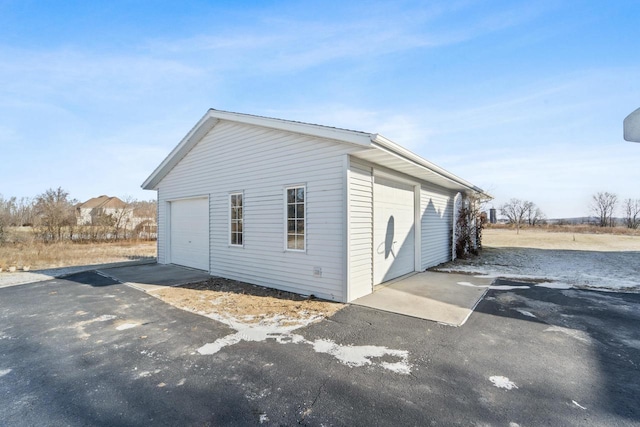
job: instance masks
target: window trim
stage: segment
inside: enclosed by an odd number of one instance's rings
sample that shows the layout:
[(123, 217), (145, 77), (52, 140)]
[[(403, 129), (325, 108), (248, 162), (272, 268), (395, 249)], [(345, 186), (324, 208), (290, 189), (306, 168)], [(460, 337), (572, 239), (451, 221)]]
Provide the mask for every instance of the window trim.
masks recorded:
[[(307, 186), (304, 182), (300, 184), (288, 185), (284, 187), (283, 191), (284, 199), (284, 248), (285, 252), (306, 253), (308, 246), (307, 223), (307, 218), (308, 214), (307, 205), (308, 200), (307, 195)], [(288, 220), (289, 222), (288, 210), (289, 202), (288, 204), (287, 194), (288, 190), (302, 188), (304, 192), (304, 200), (303, 204), (304, 208), (304, 215), (303, 222), (304, 230), (303, 239), (304, 249), (296, 249), (288, 247)], [(297, 221), (297, 217), (293, 219)]]
[[(244, 234), (244, 223), (245, 199), (243, 191), (235, 191), (228, 194), (228, 233), (228, 246), (238, 248), (243, 248), (245, 243)], [(232, 243), (232, 237), (233, 233), (232, 228), (232, 197), (241, 195), (241, 203), (242, 215), (240, 219), (240, 223), (242, 224), (242, 231), (239, 233), (242, 237), (242, 244)]]

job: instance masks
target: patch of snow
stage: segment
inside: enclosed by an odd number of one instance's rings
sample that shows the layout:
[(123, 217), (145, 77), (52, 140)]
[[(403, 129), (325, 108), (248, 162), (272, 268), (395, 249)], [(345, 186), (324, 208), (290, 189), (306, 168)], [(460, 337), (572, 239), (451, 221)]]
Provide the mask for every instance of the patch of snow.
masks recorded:
[[(142, 371), (138, 373), (137, 378), (144, 378), (149, 377), (152, 375), (160, 373), (162, 371), (159, 369), (157, 369), (152, 372), (150, 371)], [(133, 370), (137, 370), (137, 366), (136, 368)]]
[(115, 329), (120, 331), (130, 329), (139, 326), (139, 324), (137, 323), (125, 323), (120, 325)]
[(458, 260), (443, 267), (437, 268), (435, 271), (466, 273), (486, 278), (504, 278), (527, 281), (543, 281), (540, 286), (550, 288), (567, 289), (566, 286), (595, 290), (640, 291), (640, 277), (637, 272), (637, 251), (615, 252), (552, 250), (546, 249), (485, 247), (479, 256), (466, 260)]
[(269, 420), (268, 416), (264, 413), (263, 413), (259, 415), (259, 420), (260, 424), (262, 424), (266, 422), (269, 422)]
[(481, 288), (486, 288), (490, 286), (488, 285), (476, 285), (472, 283), (468, 282), (457, 282), (457, 284), (463, 286)]
[(410, 373), (410, 366), (408, 363), (408, 351), (389, 349), (387, 347), (368, 345), (364, 346), (344, 345), (340, 345), (330, 340), (324, 339), (320, 339), (312, 343), (314, 350), (319, 353), (324, 353), (332, 355), (345, 365), (352, 367), (356, 367), (368, 365), (373, 365), (372, 359), (383, 357), (387, 355), (401, 359), (395, 363), (385, 362), (380, 362), (379, 365), (386, 369), (399, 373), (407, 374)]
[(496, 387), (505, 389), (510, 390), (515, 388), (516, 389), (518, 388), (516, 384), (511, 381), (506, 377), (502, 376), (491, 376), (489, 379), (493, 384)]
[(2, 369), (4, 370), (0, 370), (0, 377), (2, 377), (6, 375), (12, 371), (12, 369)]
[(530, 286), (522, 286), (502, 285), (492, 285), (491, 284), (490, 289), (495, 290), (511, 290), (526, 289), (530, 289)]
[[(492, 290), (511, 290), (524, 289), (528, 289), (531, 287), (524, 285), (515, 286), (509, 285), (476, 285), (472, 283), (468, 282), (457, 282), (458, 285), (470, 287), (481, 288), (488, 288)], [(485, 275), (480, 277), (486, 277)]]
[(516, 309), (516, 311), (526, 316), (534, 318), (538, 318), (534, 314), (528, 311), (521, 309)]
[(574, 400), (572, 400), (572, 403), (578, 407), (584, 410), (588, 409), (587, 408), (581, 405)]
[(202, 355), (210, 355), (215, 354), (223, 348), (237, 343), (241, 341), (241, 337), (237, 334), (232, 334), (218, 339), (212, 343), (208, 343), (197, 349), (197, 352)]
[[(270, 339), (281, 344), (304, 344), (311, 345), (315, 352), (329, 354), (345, 365), (352, 367), (358, 367), (368, 365), (375, 365), (399, 374), (410, 374), (411, 366), (408, 361), (408, 352), (403, 350), (396, 350), (381, 346), (367, 345), (363, 346), (349, 345), (341, 345), (326, 339), (319, 339), (311, 342), (300, 335), (292, 332), (322, 318), (317, 316), (301, 319), (292, 319), (278, 316), (268, 319), (263, 319), (259, 324), (247, 324), (233, 318), (223, 318), (218, 314), (208, 316), (222, 321), (237, 331), (233, 333), (206, 344), (195, 350), (202, 355), (214, 355), (224, 348), (242, 341), (253, 342), (261, 342)], [(375, 361), (376, 358), (381, 358), (385, 356), (399, 358), (395, 362)]]
[(569, 284), (558, 282), (545, 282), (534, 285), (537, 287), (566, 290), (574, 288), (573, 287), (573, 286)]

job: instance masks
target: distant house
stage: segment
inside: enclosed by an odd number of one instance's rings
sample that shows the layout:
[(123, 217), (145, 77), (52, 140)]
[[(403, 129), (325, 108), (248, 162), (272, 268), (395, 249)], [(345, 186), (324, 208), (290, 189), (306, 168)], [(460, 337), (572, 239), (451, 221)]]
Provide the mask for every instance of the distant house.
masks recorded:
[(456, 216), (465, 199), (477, 197), (491, 198), (482, 189), (437, 166), (378, 134), (341, 129), (313, 124), (221, 111), (211, 109), (194, 127), (142, 185), (144, 189), (155, 190), (158, 195), (158, 263), (177, 264), (207, 271), (213, 275), (338, 301), (350, 301), (372, 292), (375, 285), (451, 260), (456, 230)]
[(141, 202), (127, 203), (116, 197), (102, 195), (75, 205), (76, 225), (81, 226), (87, 226), (91, 229), (79, 232), (81, 237), (100, 240), (101, 232), (103, 239), (119, 239), (132, 237), (146, 239), (155, 239), (157, 235), (156, 213), (155, 202)]
[(131, 222), (133, 219), (133, 212), (130, 208), (128, 212), (124, 212), (127, 208), (127, 204), (117, 197), (113, 197), (102, 195), (101, 196), (90, 199), (83, 203), (80, 203), (75, 206), (76, 212), (77, 225), (96, 225), (100, 224), (102, 219), (111, 216), (113, 219), (117, 217), (125, 220), (125, 222)]

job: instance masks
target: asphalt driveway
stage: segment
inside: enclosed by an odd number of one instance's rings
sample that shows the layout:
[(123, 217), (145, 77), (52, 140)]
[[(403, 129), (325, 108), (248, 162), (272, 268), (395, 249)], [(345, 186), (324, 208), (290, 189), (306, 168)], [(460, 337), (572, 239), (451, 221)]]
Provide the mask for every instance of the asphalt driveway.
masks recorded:
[[(235, 332), (215, 321), (176, 309), (138, 290), (91, 272), (66, 278), (0, 289), (0, 424), (9, 425), (385, 425), (640, 425), (640, 295), (522, 287), (490, 291), (464, 326), (459, 328), (350, 305), (329, 319), (296, 331), (306, 342), (241, 341), (209, 356), (197, 353), (199, 347)], [(347, 363), (309, 344), (330, 340), (343, 346), (377, 346), (407, 353), (411, 368), (409, 373), (400, 373), (381, 367), (395, 359), (388, 353), (362, 366)]]

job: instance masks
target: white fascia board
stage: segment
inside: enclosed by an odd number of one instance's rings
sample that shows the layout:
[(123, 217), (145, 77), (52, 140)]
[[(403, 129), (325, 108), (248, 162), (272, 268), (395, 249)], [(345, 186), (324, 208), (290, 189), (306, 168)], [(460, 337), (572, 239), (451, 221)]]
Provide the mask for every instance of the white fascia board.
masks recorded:
[(210, 112), (207, 112), (172, 151), (144, 182), (141, 187), (144, 189), (153, 190), (160, 181), (215, 125), (219, 120), (211, 116)]
[(370, 139), (376, 147), (405, 160), (427, 169), (448, 180), (455, 183), (468, 190), (479, 195), (482, 199), (494, 199), (491, 195), (480, 188), (434, 164), (399, 145), (379, 134), (373, 134)]
[(318, 137), (321, 138), (345, 142), (361, 146), (370, 146), (372, 135), (368, 133), (319, 125), (280, 119), (237, 113), (230, 112), (211, 109), (209, 112), (210, 116), (223, 120), (269, 128)]

